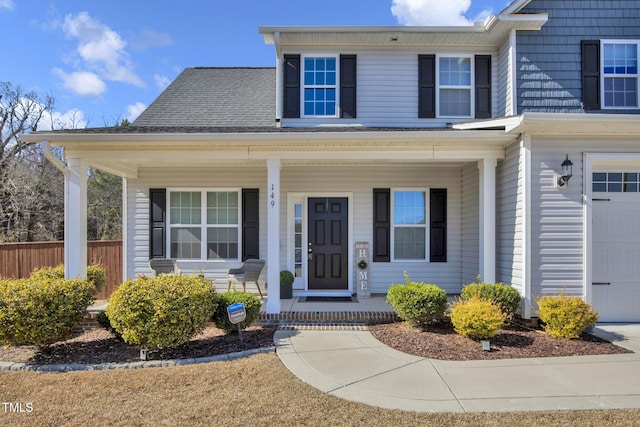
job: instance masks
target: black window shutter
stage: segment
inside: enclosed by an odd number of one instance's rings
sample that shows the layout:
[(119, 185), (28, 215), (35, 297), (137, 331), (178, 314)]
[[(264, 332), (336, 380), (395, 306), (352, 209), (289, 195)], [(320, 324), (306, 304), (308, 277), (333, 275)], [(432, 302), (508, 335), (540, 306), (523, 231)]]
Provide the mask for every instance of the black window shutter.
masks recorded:
[(582, 67), (582, 101), (584, 110), (598, 110), (601, 108), (600, 95), (600, 44), (599, 40), (581, 40)]
[(373, 262), (390, 262), (390, 208), (390, 189), (373, 189)]
[(436, 59), (435, 55), (432, 54), (428, 55), (418, 55), (418, 118), (435, 118), (436, 114), (435, 103), (436, 98), (435, 93), (436, 89), (435, 84), (435, 71)]
[(356, 99), (357, 67), (357, 60), (356, 55), (340, 55), (340, 118), (356, 118)]
[(284, 55), (283, 86), (283, 118), (300, 118), (300, 76), (301, 72), (300, 55)]
[(480, 119), (491, 118), (491, 55), (475, 55), (475, 117)]
[(259, 259), (259, 189), (242, 189), (242, 261), (249, 259)]
[(166, 258), (166, 189), (150, 189), (149, 193), (150, 203), (149, 216), (150, 214), (149, 255), (150, 259), (155, 258)]
[(430, 189), (430, 262), (447, 262), (447, 242), (446, 238), (447, 230), (447, 189)]

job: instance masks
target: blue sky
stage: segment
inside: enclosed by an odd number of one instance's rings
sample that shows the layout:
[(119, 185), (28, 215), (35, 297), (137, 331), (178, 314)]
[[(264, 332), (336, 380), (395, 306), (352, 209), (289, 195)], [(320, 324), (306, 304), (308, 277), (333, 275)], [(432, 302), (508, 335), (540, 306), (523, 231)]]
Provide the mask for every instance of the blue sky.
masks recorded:
[(125, 118), (133, 120), (184, 68), (198, 66), (272, 66), (276, 63), (273, 46), (265, 45), (258, 31), (258, 26), (306, 25), (465, 25), (499, 12), (508, 4), (509, 0), (328, 0), (318, 3), (301, 0), (237, 0), (224, 2), (212, 0), (183, 0), (178, 3), (136, 0), (132, 1), (114, 0), (105, 1), (87, 0), (0, 0), (0, 36), (3, 60), (0, 69), (0, 80), (18, 84), (26, 91), (34, 90), (41, 95), (52, 94), (56, 101), (55, 121), (69, 127), (99, 127), (113, 124)]

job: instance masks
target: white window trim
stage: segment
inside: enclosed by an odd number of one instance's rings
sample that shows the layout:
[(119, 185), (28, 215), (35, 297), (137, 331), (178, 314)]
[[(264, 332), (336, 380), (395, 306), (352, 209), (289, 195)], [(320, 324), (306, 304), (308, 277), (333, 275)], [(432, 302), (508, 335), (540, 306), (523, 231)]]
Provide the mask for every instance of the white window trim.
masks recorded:
[[(301, 64), (300, 87), (300, 114), (302, 118), (340, 118), (340, 56), (335, 53), (314, 53), (312, 54), (305, 54), (301, 55)], [(335, 115), (306, 115), (304, 112), (304, 91), (307, 87), (312, 88), (317, 86), (305, 86), (304, 79), (305, 68), (304, 66), (306, 58), (335, 58), (336, 62), (336, 81), (335, 88), (336, 98)], [(329, 88), (333, 85), (324, 85), (319, 87)]]
[[(201, 259), (176, 259), (180, 262), (211, 262), (215, 263), (236, 262), (241, 261), (242, 253), (242, 188), (196, 188), (190, 187), (188, 188), (167, 188), (167, 194), (166, 221), (167, 227), (165, 247), (167, 254), (171, 255), (171, 228), (183, 228), (191, 226), (195, 228), (199, 226), (197, 224), (186, 225), (184, 224), (171, 224), (170, 210), (170, 194), (173, 192), (201, 192), (201, 222), (199, 225), (201, 232)], [(206, 256), (207, 234), (206, 232), (208, 228), (217, 228), (215, 224), (207, 224), (206, 219), (206, 208), (207, 210), (206, 196), (207, 192), (236, 192), (238, 195), (238, 224), (236, 224), (238, 231), (238, 254), (237, 258), (221, 259), (208, 259)], [(219, 227), (232, 228), (234, 224), (224, 224)]]
[[(435, 96), (436, 98), (436, 118), (475, 118), (475, 113), (474, 109), (475, 103), (475, 54), (459, 53), (447, 53), (445, 54), (436, 54), (436, 68), (435, 72), (436, 84), (436, 92)], [(468, 58), (470, 61), (470, 86), (440, 86), (440, 58)], [(470, 89), (470, 97), (469, 116), (449, 116), (440, 114), (440, 89)]]
[[(306, 288), (307, 266), (307, 254), (305, 250), (308, 241), (307, 232), (308, 234), (307, 210), (305, 207), (307, 200), (304, 196), (300, 195), (288, 196), (287, 219), (287, 269), (294, 274), (294, 281), (293, 288), (297, 290), (303, 290)], [(301, 243), (302, 255), (301, 263), (302, 277), (295, 277), (295, 233), (294, 229), (295, 225), (295, 205), (300, 203), (302, 211), (302, 241)]]
[[(640, 66), (640, 40), (632, 39), (601, 39), (600, 42), (601, 46), (600, 51), (600, 89), (601, 109), (614, 110), (636, 110), (640, 108), (640, 68), (637, 74), (625, 74), (621, 75), (615, 74), (605, 74), (604, 69), (604, 45), (613, 44), (635, 44), (638, 58), (638, 69)], [(615, 106), (605, 106), (605, 78), (625, 78), (636, 78), (636, 105), (631, 107)]]
[[(430, 258), (430, 235), (429, 231), (430, 217), (429, 202), (430, 188), (390, 188), (391, 196), (390, 205), (391, 215), (390, 221), (391, 233), (390, 247), (391, 253), (391, 262), (405, 262), (409, 263), (422, 262), (429, 262)], [(395, 225), (395, 192), (424, 192), (425, 196), (425, 222), (424, 226), (425, 232), (425, 259), (396, 259), (395, 254), (395, 231), (396, 227), (412, 227), (421, 226), (420, 224), (414, 225)]]

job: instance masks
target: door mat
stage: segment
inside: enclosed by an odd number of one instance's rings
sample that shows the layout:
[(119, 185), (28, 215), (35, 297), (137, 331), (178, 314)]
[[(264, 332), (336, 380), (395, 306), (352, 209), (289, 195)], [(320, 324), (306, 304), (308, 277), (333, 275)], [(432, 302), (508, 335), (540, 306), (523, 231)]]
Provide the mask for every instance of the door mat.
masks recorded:
[(306, 297), (299, 297), (298, 302), (302, 303), (309, 302), (307, 303), (320, 302), (328, 302), (332, 303), (336, 302), (358, 302), (358, 301), (356, 296), (346, 297), (337, 297), (315, 296), (310, 296)]

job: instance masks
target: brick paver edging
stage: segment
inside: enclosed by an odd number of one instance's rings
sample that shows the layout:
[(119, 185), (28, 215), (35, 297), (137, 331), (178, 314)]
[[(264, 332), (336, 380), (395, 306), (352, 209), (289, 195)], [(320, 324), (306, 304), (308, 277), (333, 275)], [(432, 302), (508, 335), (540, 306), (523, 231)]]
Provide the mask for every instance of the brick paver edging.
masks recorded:
[(275, 352), (275, 346), (270, 346), (245, 351), (206, 357), (179, 359), (139, 361), (134, 362), (118, 363), (82, 364), (78, 363), (72, 364), (61, 364), (39, 365), (11, 362), (4, 362), (0, 361), (0, 370), (5, 371), (29, 371), (52, 372), (86, 371), (99, 370), (132, 369), (177, 366), (233, 360), (258, 354)]

